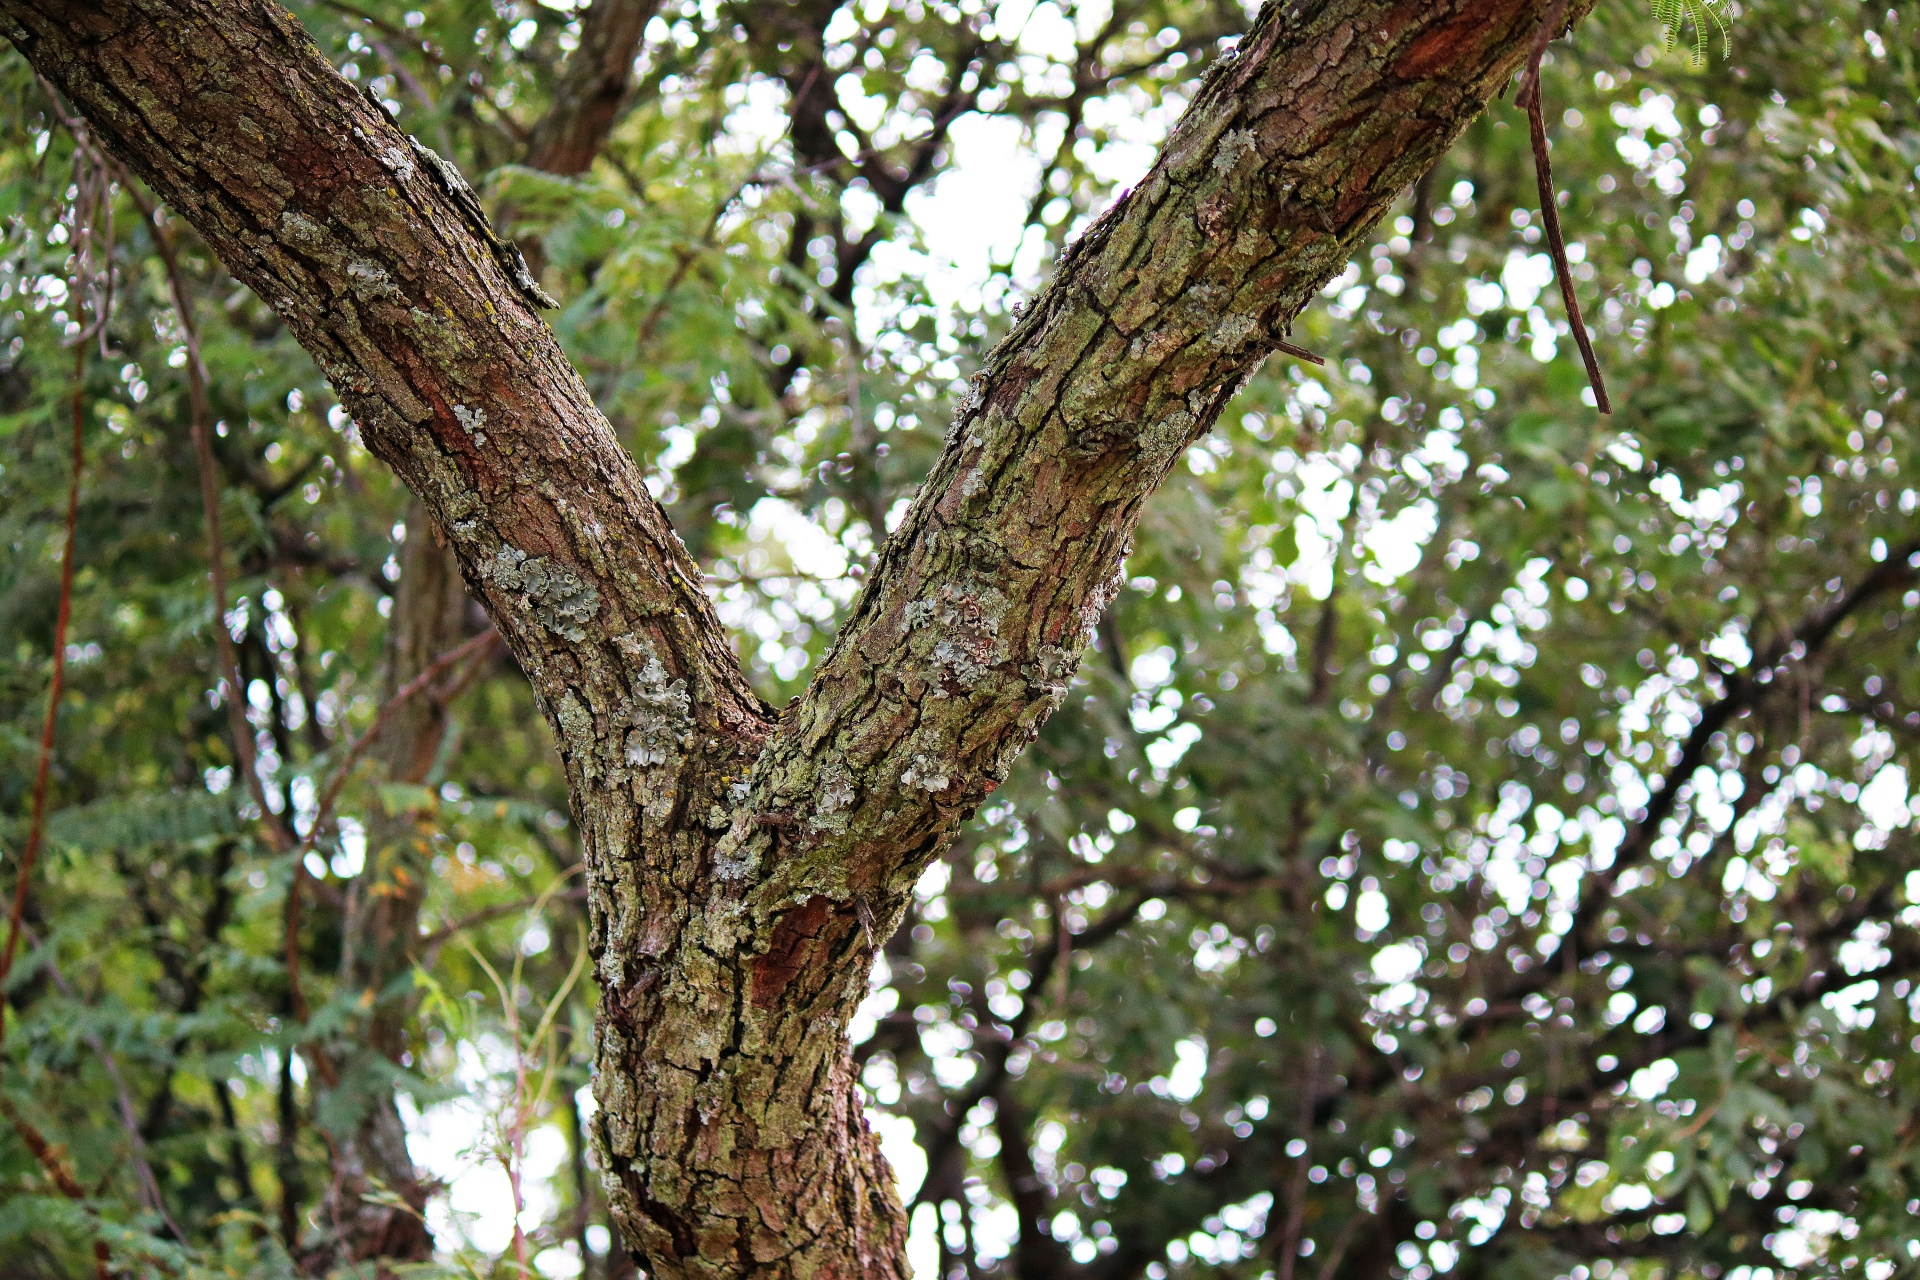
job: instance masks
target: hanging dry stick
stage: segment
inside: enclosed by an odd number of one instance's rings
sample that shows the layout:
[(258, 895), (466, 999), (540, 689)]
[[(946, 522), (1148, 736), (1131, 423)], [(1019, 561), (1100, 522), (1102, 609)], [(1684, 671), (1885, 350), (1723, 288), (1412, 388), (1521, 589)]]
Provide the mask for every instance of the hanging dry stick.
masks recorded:
[(1557, 0), (1536, 35), (1521, 81), (1517, 102), (1528, 114), (1539, 199), (1556, 278), (1573, 334), (1583, 359), (1599, 412), (1611, 415), (1610, 400), (1575, 293), (1557, 206), (1557, 195), (1553, 183), (1539, 81), (1541, 62), (1547, 45), (1566, 21), (1566, 0)]

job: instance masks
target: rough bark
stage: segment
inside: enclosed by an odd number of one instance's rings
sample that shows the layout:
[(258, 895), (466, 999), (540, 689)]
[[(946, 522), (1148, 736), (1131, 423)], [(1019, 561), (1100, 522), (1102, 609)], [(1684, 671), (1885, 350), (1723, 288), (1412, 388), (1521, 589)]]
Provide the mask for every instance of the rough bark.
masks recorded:
[[(423, 1213), (432, 1190), (411, 1161), (391, 1079), (377, 1062), (401, 1063), (419, 996), (410, 978), (431, 862), (431, 846), (421, 825), (428, 817), (412, 806), (371, 814), (367, 832), (368, 862), (349, 893), (340, 976), (341, 990), (361, 993), (367, 1011), (354, 1046), (342, 1047), (348, 1059), (376, 1069), (346, 1072), (340, 1098), (316, 1105), (316, 1114), (352, 1117), (344, 1131), (329, 1135), (334, 1173), (317, 1216), (320, 1228), (302, 1256), (303, 1267), (314, 1275), (370, 1261), (383, 1277), (394, 1263), (426, 1262), (434, 1251)], [(583, 173), (604, 147), (633, 84), (633, 70), (645, 28), (659, 0), (597, 0), (581, 19), (580, 42), (563, 68), (552, 103), (532, 132), (524, 162), (532, 168), (563, 175)], [(382, 675), (385, 702), (466, 637), (470, 602), (455, 554), (417, 500), (411, 504)], [(373, 750), (386, 781), (416, 785), (427, 781), (443, 747), (450, 720), (449, 687), (428, 690), (403, 703)], [(537, 239), (524, 246), (533, 275), (542, 256)], [(406, 1208), (369, 1192), (381, 1188), (399, 1196)]]
[(862, 1121), (844, 1026), (921, 870), (1005, 773), (1061, 698), (1116, 581), (1143, 503), (1305, 304), (1512, 73), (1548, 0), (1345, 0), (1267, 8), (1235, 56), (1212, 71), (1148, 177), (1091, 228), (979, 375), (944, 452), (805, 696), (775, 718), (749, 690), (686, 556), (457, 181), (334, 73), (287, 14), (264, 0), (0, 0), (0, 25), (31, 62), (67, 93), (105, 141), (196, 226), (233, 272), (263, 295), (322, 363), (366, 438), (433, 512), (540, 696), (565, 760), (587, 863), (600, 985), (596, 1134), (620, 1225), (659, 1276), (904, 1276), (904, 1223), (890, 1175)]

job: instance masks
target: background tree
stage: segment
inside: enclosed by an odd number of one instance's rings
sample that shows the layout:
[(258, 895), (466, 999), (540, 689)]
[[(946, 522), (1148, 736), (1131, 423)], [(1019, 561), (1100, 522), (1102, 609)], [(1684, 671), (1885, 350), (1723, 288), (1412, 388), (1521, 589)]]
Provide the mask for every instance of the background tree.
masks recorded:
[[(1561, 177), (1620, 414), (1605, 430), (1574, 407), (1581, 378), (1545, 310), (1524, 143), (1500, 106), (1403, 205), (1295, 339), (1343, 359), (1337, 372), (1268, 368), (1149, 509), (1098, 655), (1040, 742), (915, 894), (856, 1036), (870, 1103), (911, 1120), (929, 1169), (909, 1194), (938, 1268), (1069, 1271), (1684, 1270), (1905, 1265), (1909, 951), (1901, 645), (1912, 645), (1904, 386), (1912, 292), (1913, 73), (1898, 9), (1830, 27), (1827, 13), (1774, 4), (1741, 18), (1731, 63), (1702, 68), (1660, 50), (1643, 13), (1602, 11), (1546, 71)], [(338, 1125), (305, 1056), (350, 1038), (356, 984), (335, 979), (381, 814), (404, 813), (425, 845), (429, 929), (533, 898), (575, 857), (525, 683), (503, 668), (462, 694), (428, 794), (353, 782), (322, 829), (300, 951), (312, 1021), (288, 1023), (278, 925), (288, 871), (245, 808), (207, 795), (204, 771), (232, 765), (214, 674), (181, 331), (139, 214), (120, 204), (115, 365), (88, 361), (89, 457), (71, 696), (61, 721), (55, 840), (30, 924), (55, 940), (16, 969), (6, 1088), (69, 1147), (95, 1204), (13, 1199), (22, 1265), (69, 1274), (105, 1226), (123, 1256), (184, 1262), (155, 1198), (202, 1261), (272, 1248), (247, 1222), (279, 1223), (311, 1258)], [(855, 571), (926, 466), (972, 363), (1005, 323), (999, 282), (953, 309), (883, 263), (836, 301), (842, 245), (906, 241), (855, 169), (951, 92), (931, 71), (1018, 14), (857, 13), (819, 27), (848, 164), (807, 173), (805, 129), (743, 123), (744, 102), (805, 103), (809, 79), (733, 38), (776, 26), (718, 12), (657, 24), (634, 103), (594, 177), (574, 188), (508, 167), (483, 186), (543, 248), (562, 341), (658, 480), (769, 697), (804, 682), (855, 583), (832, 560), (795, 575), (809, 515)], [(405, 510), (281, 329), (174, 223), (201, 312), (235, 576), (232, 612), (268, 802), (308, 822), (348, 739), (373, 718), (390, 527)], [(73, 357), (56, 340), (88, 314), (54, 291), (76, 242), (61, 176), (72, 144), (38, 86), (17, 78), (15, 275), (15, 537), (15, 677), (22, 725), (43, 689), (53, 562), (41, 558), (66, 478), (46, 406), (66, 403)], [(954, 118), (1028, 121), (1043, 165), (1030, 235), (997, 282), (1027, 276), (1107, 188), (1116, 94), (1186, 94), (1183, 36), (1231, 31), (1232, 15), (1155, 11), (1087, 18), (1050, 57), (1003, 33), (966, 65), (1000, 84)], [(302, 18), (472, 175), (513, 160), (570, 38), (563, 15), (529, 11), (530, 31), (494, 14)], [(576, 903), (559, 890), (531, 921), (520, 908), (423, 942), (429, 1015), (410, 1021), (400, 1083), (489, 1097), (482, 1076), (512, 1065), (504, 1023), (461, 997), (522, 951), (529, 1031), (574, 964)], [(585, 1228), (607, 1212), (563, 1159), (527, 1247), (546, 1267), (605, 1266)], [(569, 1132), (564, 1088), (527, 1131), (504, 1094), (498, 1144), (524, 1172), (542, 1133)], [(171, 1097), (143, 1140), (121, 1123), (115, 1075), (135, 1102)], [(25, 1147), (8, 1149), (23, 1190), (45, 1175)], [(24, 790), (32, 731), (22, 729), (7, 777)], [(128, 1155), (160, 1170), (150, 1196)]]

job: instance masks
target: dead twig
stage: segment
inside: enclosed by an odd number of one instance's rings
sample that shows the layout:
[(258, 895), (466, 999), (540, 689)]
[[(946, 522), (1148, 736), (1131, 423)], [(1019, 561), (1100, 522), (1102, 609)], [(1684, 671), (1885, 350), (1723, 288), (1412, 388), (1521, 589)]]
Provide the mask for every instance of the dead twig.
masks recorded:
[(1278, 351), (1316, 366), (1325, 366), (1326, 362), (1324, 358), (1313, 352), (1284, 340), (1274, 339), (1272, 344)]
[(1611, 415), (1610, 399), (1575, 292), (1557, 207), (1557, 195), (1553, 181), (1539, 82), (1541, 63), (1547, 46), (1564, 24), (1566, 0), (1555, 0), (1533, 42), (1516, 101), (1528, 114), (1537, 185), (1543, 220), (1559, 289), (1600, 413)]

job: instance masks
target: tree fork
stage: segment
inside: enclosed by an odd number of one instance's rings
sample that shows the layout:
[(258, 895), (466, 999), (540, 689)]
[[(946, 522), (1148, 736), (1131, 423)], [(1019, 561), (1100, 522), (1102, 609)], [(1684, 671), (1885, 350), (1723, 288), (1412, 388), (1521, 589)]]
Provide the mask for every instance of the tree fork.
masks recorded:
[(904, 1220), (890, 1175), (863, 1120), (844, 1026), (921, 870), (995, 786), (1061, 700), (1116, 583), (1142, 504), (1404, 190), (1423, 174), (1517, 68), (1548, 0), (1349, 0), (1267, 7), (1234, 55), (1212, 69), (1150, 174), (1079, 240), (975, 380), (944, 451), (804, 696), (777, 717), (750, 691), (686, 554), (543, 322), (463, 182), (335, 73), (290, 15), (267, 0), (0, 0), (0, 30), (83, 111), (103, 140), (194, 225), (236, 276), (264, 296), (322, 365), (374, 453), (393, 466), (431, 512), (535, 688), (563, 754), (584, 851), (600, 985), (596, 1134), (621, 1227), (659, 1276), (905, 1276)]

